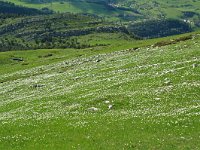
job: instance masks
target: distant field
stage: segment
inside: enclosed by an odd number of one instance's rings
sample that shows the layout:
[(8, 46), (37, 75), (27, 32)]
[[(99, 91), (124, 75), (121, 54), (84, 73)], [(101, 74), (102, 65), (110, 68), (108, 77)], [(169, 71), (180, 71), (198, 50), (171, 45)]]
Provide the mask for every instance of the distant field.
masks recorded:
[(133, 0), (118, 0), (119, 5), (129, 7), (137, 8), (144, 12), (149, 13), (152, 11), (157, 12), (155, 13), (163, 12), (167, 14), (167, 16), (179, 16), (182, 10), (183, 11), (192, 11), (198, 13), (200, 12), (200, 8), (199, 10), (200, 5), (200, 1), (196, 0), (181, 0), (183, 1), (175, 0), (164, 0), (166, 1), (160, 0), (156, 0), (152, 1), (146, 0), (140, 0), (133, 2)]
[[(116, 10), (118, 9), (113, 10), (103, 5), (94, 3), (80, 2), (64, 2), (60, 3), (60, 2), (47, 3), (40, 4), (28, 3), (22, 1), (14, 0), (6, 0), (14, 3), (16, 3), (15, 4), (24, 6), (34, 8), (41, 9), (45, 7), (46, 7), (55, 11), (56, 12), (63, 12), (80, 13), (89, 13), (104, 16), (109, 16), (113, 18), (111, 19), (117, 19), (117, 15), (121, 14), (126, 13), (126, 11)], [(135, 13), (129, 12), (130, 14), (134, 14)]]
[[(184, 0), (180, 1), (176, 0), (169, 0), (165, 1), (161, 0), (152, 1), (142, 0), (138, 1), (128, 0), (117, 0), (117, 2), (115, 1), (116, 6), (118, 6), (126, 8), (132, 8), (136, 10), (142, 14), (144, 16), (148, 18), (166, 17), (169, 18), (179, 18), (183, 17), (183, 12), (194, 12), (199, 14), (200, 12), (200, 1), (196, 0), (197, 1), (191, 0)], [(28, 3), (18, 0), (6, 0), (20, 5), (21, 5), (29, 7), (38, 8), (40, 9), (44, 7), (47, 7), (54, 10), (55, 11), (63, 12), (84, 13), (93, 13), (99, 15), (105, 16), (109, 16), (116, 19), (118, 15), (137, 15), (132, 12), (134, 11), (128, 10), (124, 10), (116, 9), (114, 10), (110, 9), (104, 5), (93, 3), (75, 1), (69, 2), (67, 1), (62, 3), (58, 2), (53, 2), (53, 6), (49, 3), (44, 4), (36, 4)]]
[[(103, 42), (111, 45), (103, 47), (97, 47), (93, 49), (84, 49), (80, 50), (72, 49), (62, 49), (4, 52), (0, 53), (0, 149), (46, 149), (50, 150), (59, 149), (111, 149), (115, 150), (128, 149), (186, 149), (199, 149), (200, 131), (200, 100), (200, 80), (199, 76), (200, 68), (200, 38), (198, 34), (194, 33), (193, 38), (189, 40), (179, 42), (171, 45), (159, 47), (154, 47), (153, 44), (162, 45), (172, 42), (174, 38), (184, 37), (190, 34), (145, 41), (120, 40), (117, 34), (109, 35), (101, 35), (99, 40), (95, 34), (95, 40), (90, 36), (81, 37), (82, 40), (92, 38), (91, 42)], [(21, 57), (24, 61), (17, 61), (12, 59)]]

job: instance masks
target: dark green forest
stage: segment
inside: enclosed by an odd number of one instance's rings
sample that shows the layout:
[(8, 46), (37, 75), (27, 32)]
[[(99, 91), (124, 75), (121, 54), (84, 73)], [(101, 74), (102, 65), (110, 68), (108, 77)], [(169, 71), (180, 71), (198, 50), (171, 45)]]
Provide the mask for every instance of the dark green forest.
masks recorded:
[(166, 19), (164, 20), (149, 20), (137, 23), (131, 24), (129, 25), (128, 29), (132, 32), (139, 37), (146, 38), (153, 38), (162, 37), (179, 34), (189, 32), (193, 31), (190, 25), (190, 24), (184, 22), (179, 20), (170, 19)]

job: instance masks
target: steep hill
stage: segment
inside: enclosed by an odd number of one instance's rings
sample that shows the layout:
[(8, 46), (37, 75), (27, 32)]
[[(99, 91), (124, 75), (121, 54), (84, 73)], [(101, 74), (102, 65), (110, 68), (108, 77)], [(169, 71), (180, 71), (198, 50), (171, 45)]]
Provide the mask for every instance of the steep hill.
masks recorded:
[[(180, 37), (172, 37), (147, 41), (140, 41), (140, 44), (145, 44), (149, 42), (150, 46), (146, 47), (141, 46), (133, 48), (137, 43), (132, 41), (123, 41), (116, 39), (115, 47), (104, 47), (101, 52), (99, 49), (87, 49), (83, 50), (69, 49), (62, 49), (6, 52), (0, 53), (0, 149), (22, 149), (26, 150), (37, 149), (64, 149), (106, 149), (110, 150), (125, 149), (199, 149), (200, 113), (200, 80), (199, 76), (200, 68), (200, 39), (199, 34), (193, 34)], [(114, 33), (107, 38), (114, 38)], [(119, 43), (122, 46), (120, 51)]]

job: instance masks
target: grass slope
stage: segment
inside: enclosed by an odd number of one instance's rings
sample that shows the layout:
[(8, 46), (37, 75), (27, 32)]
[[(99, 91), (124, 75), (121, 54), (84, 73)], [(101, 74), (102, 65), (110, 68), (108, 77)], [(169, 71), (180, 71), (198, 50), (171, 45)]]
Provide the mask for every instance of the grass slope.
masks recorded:
[(113, 19), (111, 20), (118, 20), (118, 16), (125, 13), (125, 14), (129, 14), (134, 16), (138, 16), (138, 14), (133, 13), (135, 12), (121, 10), (119, 9), (111, 9), (106, 5), (96, 3), (92, 3), (81, 1), (67, 1), (60, 3), (62, 2), (56, 2), (56, 1), (51, 4), (52, 3), (31, 3), (23, 1), (15, 0), (9, 0), (7, 1), (12, 2), (18, 5), (20, 5), (33, 8), (41, 9), (46, 7), (55, 11), (56, 12), (65, 13), (63, 12), (80, 13), (89, 13), (108, 17)]
[[(200, 101), (199, 103), (200, 81), (199, 76), (200, 66), (199, 35), (195, 35), (193, 39), (175, 44), (162, 47), (142, 47), (136, 50), (131, 49), (118, 51), (113, 51), (117, 46), (109, 51), (109, 48), (100, 54), (94, 53), (100, 50), (86, 50), (83, 55), (71, 55), (71, 50), (43, 50), (33, 52), (29, 51), (23, 54), (19, 52), (12, 52), (0, 53), (0, 58), (5, 58), (3, 62), (6, 66), (1, 66), (0, 100), (0, 149), (120, 149), (199, 149), (200, 131), (199, 121)], [(19, 69), (14, 62), (6, 61), (12, 53), (26, 57), (38, 64), (34, 66), (28, 64), (27, 68), (21, 69), (23, 67), (22, 62), (18, 62)], [(27, 54), (30, 53), (40, 56), (53, 51), (57, 53), (59, 57), (53, 57), (60, 60), (54, 61), (50, 64), (43, 64), (43, 61), (51, 62), (52, 57), (32, 57)], [(109, 105), (113, 105), (111, 109), (108, 109)], [(80, 54), (84, 51), (76, 51)], [(4, 71), (8, 69), (9, 73)], [(97, 111), (92, 109), (94, 107)]]
[[(156, 0), (152, 1), (146, 0), (114, 0), (110, 3), (115, 7), (114, 11), (113, 9), (109, 9), (106, 5), (94, 3), (91, 3), (92, 0), (88, 0), (91, 2), (86, 1), (82, 1), (78, 0), (74, 1), (66, 1), (63, 3), (58, 2), (54, 1), (52, 7), (50, 3), (34, 3), (26, 2), (26, 0), (22, 1), (18, 0), (8, 0), (10, 1), (20, 5), (23, 5), (28, 7), (39, 8), (47, 7), (51, 8), (55, 11), (66, 12), (75, 12), (73, 13), (81, 12), (94, 13), (100, 15), (108, 16), (112, 16), (114, 18), (118, 18), (120, 14), (121, 16), (121, 20), (123, 15), (128, 16), (132, 16), (131, 20), (136, 20), (138, 16), (139, 15), (134, 13), (135, 11), (140, 13), (141, 14), (139, 18), (144, 17), (149, 19), (162, 17), (180, 19), (180, 18), (185, 19), (188, 17), (184, 16), (184, 12), (191, 12), (195, 14), (188, 18), (194, 21), (195, 20), (199, 20), (200, 8), (199, 10), (200, 5), (200, 1), (196, 0), (181, 0), (183, 1), (175, 0)], [(120, 9), (122, 8), (129, 8), (127, 9)]]

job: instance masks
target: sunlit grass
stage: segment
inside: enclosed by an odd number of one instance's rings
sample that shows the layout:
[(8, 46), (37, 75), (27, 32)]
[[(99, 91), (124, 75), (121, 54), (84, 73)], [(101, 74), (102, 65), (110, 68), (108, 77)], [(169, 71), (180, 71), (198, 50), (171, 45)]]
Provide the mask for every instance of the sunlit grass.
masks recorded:
[[(122, 45), (114, 46), (118, 42), (113, 39), (108, 46), (91, 49), (79, 50), (72, 49), (60, 50), (49, 50), (21, 51), (0, 53), (1, 62), (0, 87), (0, 149), (121, 149), (199, 149), (199, 133), (200, 129), (199, 125), (200, 105), (199, 97), (200, 89), (199, 67), (200, 63), (200, 49), (199, 36), (196, 34), (194, 39), (172, 45), (161, 47), (151, 47), (155, 40), (143, 41), (144, 43), (137, 44), (138, 41), (121, 41)], [(24, 58), (25, 62), (14, 62), (10, 59), (11, 55)], [(136, 50), (129, 50), (133, 46), (142, 47)], [(50, 57), (43, 57), (50, 53), (54, 55)], [(173, 37), (163, 39), (156, 40), (168, 40)], [(90, 37), (86, 36), (83, 40)], [(25, 65), (22, 63), (29, 63)]]

